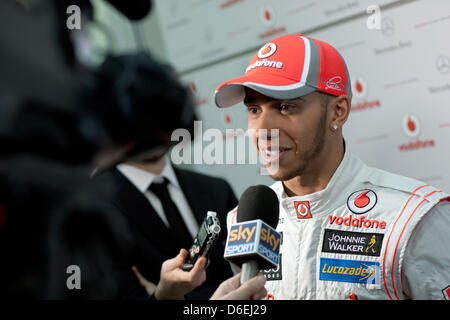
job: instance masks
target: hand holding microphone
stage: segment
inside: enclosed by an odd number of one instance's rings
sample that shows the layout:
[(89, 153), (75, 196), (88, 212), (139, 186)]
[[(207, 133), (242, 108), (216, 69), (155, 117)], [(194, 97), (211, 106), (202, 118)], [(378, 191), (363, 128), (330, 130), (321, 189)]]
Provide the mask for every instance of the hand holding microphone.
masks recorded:
[(242, 268), (240, 281), (241, 285), (258, 274), (259, 269), (267, 269), (277, 267), (279, 262), (279, 251), (281, 243), (281, 236), (275, 229), (278, 223), (279, 215), (279, 204), (278, 197), (272, 189), (263, 185), (256, 185), (248, 188), (241, 196), (237, 212), (237, 223), (231, 226), (226, 245), (224, 257)]
[(268, 294), (264, 286), (266, 281), (265, 276), (261, 273), (253, 278), (241, 285), (240, 280), (241, 273), (239, 273), (221, 283), (211, 298), (211, 300), (261, 300)]
[[(206, 257), (200, 257), (195, 263), (194, 267), (188, 272), (182, 270), (181, 266), (187, 255), (187, 251), (182, 249), (177, 257), (166, 261), (163, 265), (161, 272), (160, 282), (156, 285), (146, 280), (140, 273), (136, 267), (132, 267), (139, 281), (146, 289), (149, 295), (154, 295), (156, 300), (179, 299), (183, 299), (185, 294), (203, 282), (206, 277), (205, 271)], [(264, 287), (266, 281), (265, 277), (261, 274), (240, 286), (240, 273), (239, 273), (221, 283), (211, 298), (211, 300), (245, 300), (250, 299), (255, 300), (259, 300), (265, 297), (267, 293)]]

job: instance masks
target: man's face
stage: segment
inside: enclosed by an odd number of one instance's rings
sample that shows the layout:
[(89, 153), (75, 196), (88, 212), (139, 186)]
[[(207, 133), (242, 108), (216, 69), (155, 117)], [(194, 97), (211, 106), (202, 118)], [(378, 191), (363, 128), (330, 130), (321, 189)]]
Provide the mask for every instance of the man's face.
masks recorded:
[[(290, 100), (274, 100), (246, 87), (244, 103), (248, 110), (248, 129), (256, 129), (256, 133), (251, 138), (257, 149), (258, 153), (265, 164), (272, 178), (276, 180), (286, 181), (311, 170), (311, 165), (324, 148), (327, 117), (326, 109), (322, 107), (320, 94), (315, 92), (299, 98)], [(279, 151), (272, 149), (273, 139), (270, 134), (270, 129), (279, 129)], [(278, 170), (269, 170), (275, 161), (278, 161)], [(265, 131), (260, 129), (267, 129), (267, 134), (261, 134)]]

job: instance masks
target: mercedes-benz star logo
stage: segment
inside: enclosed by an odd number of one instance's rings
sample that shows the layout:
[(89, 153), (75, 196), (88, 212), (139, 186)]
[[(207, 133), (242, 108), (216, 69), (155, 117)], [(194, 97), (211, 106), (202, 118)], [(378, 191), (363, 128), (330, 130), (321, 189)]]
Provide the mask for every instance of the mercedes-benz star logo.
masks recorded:
[(450, 58), (446, 55), (441, 55), (437, 58), (436, 62), (436, 66), (438, 71), (443, 74), (447, 74), (450, 70)]
[(383, 19), (382, 20), (382, 25), (381, 30), (384, 35), (389, 37), (390, 36), (393, 34), (395, 29), (393, 20), (389, 18), (385, 18)]

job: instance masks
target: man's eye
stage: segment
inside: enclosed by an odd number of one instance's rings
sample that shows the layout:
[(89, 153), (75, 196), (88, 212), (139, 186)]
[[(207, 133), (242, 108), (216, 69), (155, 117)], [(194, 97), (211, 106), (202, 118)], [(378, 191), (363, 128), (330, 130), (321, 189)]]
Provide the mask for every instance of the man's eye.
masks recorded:
[(280, 105), (279, 110), (282, 111), (291, 111), (293, 108), (293, 106), (284, 104), (282, 105)]
[(250, 107), (247, 107), (249, 113), (257, 113), (258, 111), (259, 110), (255, 107), (254, 107), (248, 106)]

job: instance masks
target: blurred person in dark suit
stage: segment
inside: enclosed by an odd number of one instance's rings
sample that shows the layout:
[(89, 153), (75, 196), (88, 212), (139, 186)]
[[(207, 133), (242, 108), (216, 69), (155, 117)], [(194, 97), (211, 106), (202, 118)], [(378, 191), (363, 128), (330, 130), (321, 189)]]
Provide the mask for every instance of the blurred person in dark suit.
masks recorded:
[[(225, 226), (225, 213), (236, 204), (237, 200), (230, 186), (226, 181), (172, 166), (166, 154), (158, 158), (145, 161), (123, 163), (110, 170), (105, 171), (98, 176), (98, 180), (108, 178), (116, 188), (106, 201), (114, 206), (126, 221), (130, 229), (133, 241), (133, 254), (128, 261), (130, 272), (132, 265), (136, 267), (149, 282), (159, 283), (159, 274), (162, 263), (176, 255), (181, 248), (189, 248), (199, 228), (208, 211), (216, 211), (222, 226)], [(206, 280), (202, 286), (190, 293), (190, 298), (208, 299), (220, 283), (233, 275), (229, 265), (223, 258), (224, 247), (226, 239), (226, 231), (223, 227), (216, 246), (212, 249)], [(132, 288), (139, 282), (136, 278), (132, 278), (122, 286)], [(135, 294), (136, 298), (145, 296), (144, 291), (138, 290)]]
[[(189, 96), (170, 71), (159, 67), (150, 57), (143, 55), (129, 55), (112, 58), (103, 64), (104, 73), (114, 71), (111, 79), (98, 95), (110, 97), (106, 102), (128, 99), (129, 104), (141, 111), (136, 117), (141, 125), (144, 138), (130, 142), (129, 152), (118, 165), (101, 167), (92, 180), (91, 186), (72, 195), (66, 206), (61, 206), (60, 219), (56, 213), (51, 233), (50, 250), (61, 253), (53, 256), (50, 266), (50, 274), (60, 274), (62, 278), (55, 277), (50, 285), (49, 297), (65, 297), (114, 299), (119, 298), (131, 299), (148, 297), (149, 292), (141, 285), (132, 270), (133, 265), (149, 281), (155, 284), (159, 282), (160, 269), (163, 262), (177, 255), (181, 248), (189, 248), (199, 228), (208, 211), (215, 211), (222, 225), (225, 226), (225, 213), (237, 204), (237, 200), (229, 184), (221, 179), (173, 167), (168, 158), (168, 153), (172, 145), (171, 134), (176, 128), (191, 128), (194, 118), (182, 108), (190, 103)], [(222, 257), (226, 238), (226, 231), (224, 227), (211, 254), (205, 283), (189, 294), (190, 298), (208, 299), (220, 283), (232, 275), (229, 265)], [(68, 292), (64, 278), (68, 276), (63, 271), (69, 265), (78, 265), (81, 271), (88, 269), (89, 284), (96, 288), (86, 292)], [(168, 109), (187, 121), (177, 121), (175, 117), (164, 117)], [(122, 126), (120, 120), (115, 124), (125, 132), (133, 129)], [(127, 86), (123, 86), (124, 78), (128, 79)], [(108, 96), (102, 92), (116, 93)], [(112, 286), (107, 291), (103, 286)], [(164, 88), (170, 88), (168, 95)]]
[[(97, 174), (93, 179), (91, 185), (73, 195), (53, 218), (50, 231), (49, 242), (52, 259), (48, 271), (52, 275), (49, 287), (49, 298), (78, 299), (145, 299), (152, 295), (160, 278), (160, 273), (163, 262), (176, 256), (182, 248), (189, 248), (207, 211), (216, 211), (222, 226), (225, 226), (225, 215), (228, 209), (237, 204), (237, 200), (228, 183), (222, 180), (172, 166), (166, 154), (152, 161), (126, 162)], [(206, 272), (206, 281), (186, 296), (191, 299), (209, 299), (220, 284), (233, 275), (229, 264), (223, 257), (226, 235), (226, 228), (222, 228), (219, 238), (210, 255)], [(81, 290), (69, 290), (66, 285), (66, 279), (70, 276), (64, 272), (69, 265), (79, 266), (81, 273)], [(153, 191), (151, 186), (159, 183), (161, 187), (166, 187), (169, 199), (162, 197), (158, 190)], [(141, 274), (146, 280), (146, 285), (142, 285), (135, 273)], [(169, 215), (174, 215), (173, 209), (179, 214), (178, 221)]]
[[(173, 244), (153, 239), (153, 229), (170, 238), (167, 234), (147, 217), (142, 218), (132, 204), (117, 206), (124, 187), (133, 190), (125, 193), (132, 199), (139, 198), (139, 190), (116, 178), (123, 174), (113, 169), (93, 180), (88, 179), (92, 167), (112, 166), (131, 157), (136, 160), (136, 153), (159, 150), (158, 159), (170, 149), (170, 132), (177, 128), (189, 129), (194, 120), (194, 109), (186, 91), (169, 67), (161, 65), (144, 52), (122, 57), (106, 55), (105, 60), (99, 68), (80, 54), (85, 45), (84, 22), (92, 19), (92, 7), (89, 0), (74, 1), (81, 9), (83, 27), (78, 31), (68, 30), (66, 23), (68, 6), (74, 2), (56, 0), (28, 1), (0, 1), (0, 19), (4, 25), (0, 34), (0, 42), (2, 49), (0, 88), (0, 145), (2, 149), (0, 161), (0, 241), (3, 260), (0, 269), (1, 298), (59, 298), (100, 299), (138, 297), (133, 286), (143, 289), (130, 267), (134, 265), (151, 280), (157, 282), (160, 266), (150, 270), (144, 262), (156, 263), (163, 260), (156, 255), (143, 258), (152, 245), (169, 257), (176, 255), (164, 252)], [(208, 210), (216, 210), (224, 225), (223, 214), (237, 202), (229, 186), (223, 181), (183, 171), (177, 172), (177, 179), (192, 213), (191, 221), (198, 223)], [(150, 10), (150, 1), (140, 1), (123, 7), (118, 1), (109, 1), (121, 11), (133, 11), (143, 15)], [(81, 271), (81, 290), (68, 288), (71, 266), (78, 266)], [(217, 257), (222, 253), (218, 248), (211, 260), (211, 269), (223, 279), (232, 274), (220, 268)], [(192, 231), (196, 225), (192, 223), (186, 226)], [(174, 179), (167, 188), (172, 192)], [(140, 10), (139, 2), (148, 9)], [(212, 192), (202, 196), (202, 190)], [(214, 284), (214, 275), (209, 278)], [(146, 199), (142, 192), (141, 201)]]

